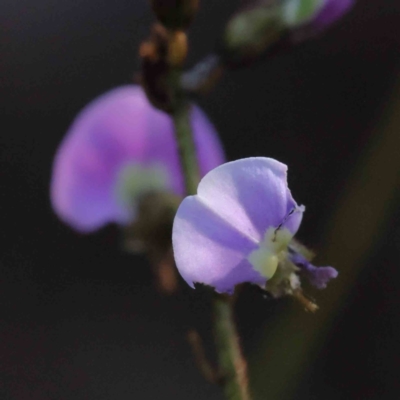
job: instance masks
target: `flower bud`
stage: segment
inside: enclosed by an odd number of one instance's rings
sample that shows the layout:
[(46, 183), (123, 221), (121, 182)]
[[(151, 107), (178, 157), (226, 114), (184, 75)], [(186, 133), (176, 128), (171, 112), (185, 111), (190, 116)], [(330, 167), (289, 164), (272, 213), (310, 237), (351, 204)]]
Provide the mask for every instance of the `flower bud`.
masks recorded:
[(322, 32), (348, 12), (355, 0), (255, 0), (251, 5), (235, 14), (229, 21), (225, 30), (222, 42), (221, 56), (227, 66), (232, 67), (240, 66), (256, 60), (266, 54), (274, 54), (312, 37)]
[(168, 58), (168, 64), (173, 67), (178, 67), (182, 65), (186, 58), (188, 50), (188, 46), (187, 37), (186, 33), (182, 31), (174, 31), (169, 34)]
[(172, 30), (176, 30), (185, 29), (189, 26), (193, 19), (198, 9), (199, 1), (197, 0), (151, 0), (152, 8), (158, 19), (164, 26)]
[(282, 17), (281, 9), (276, 4), (264, 4), (262, 3), (237, 13), (230, 19), (225, 30), (222, 42), (222, 57), (227, 65), (232, 66), (239, 66), (251, 62), (258, 58), (269, 48), (277, 43), (283, 36), (286, 28)]
[(347, 13), (354, 4), (354, 0), (287, 0), (282, 3), (282, 7), (283, 18), (290, 32), (290, 40), (294, 43), (303, 41), (320, 33), (328, 28)]

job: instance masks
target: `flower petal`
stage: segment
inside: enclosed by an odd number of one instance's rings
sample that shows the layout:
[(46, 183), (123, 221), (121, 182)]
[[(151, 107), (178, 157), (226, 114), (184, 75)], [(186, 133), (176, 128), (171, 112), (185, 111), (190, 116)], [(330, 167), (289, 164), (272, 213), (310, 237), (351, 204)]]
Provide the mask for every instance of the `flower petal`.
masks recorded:
[(354, 0), (326, 0), (324, 5), (316, 16), (314, 17), (313, 22), (314, 27), (318, 30), (321, 30), (327, 27), (343, 16), (354, 4)]
[(194, 281), (213, 286), (220, 292), (231, 292), (236, 284), (248, 282), (264, 285), (267, 279), (249, 262), (249, 254), (259, 254), (260, 241), (268, 231), (283, 227), (291, 237), (297, 230), (301, 220), (302, 208), (297, 206), (291, 195), (286, 182), (286, 166), (272, 159), (264, 158), (248, 158), (221, 165), (207, 174), (199, 184), (197, 195), (188, 197), (183, 201), (176, 214), (173, 229), (173, 246), (177, 267), (184, 279), (192, 286)]
[(300, 254), (294, 251), (289, 251), (289, 258), (293, 264), (300, 268), (302, 274), (306, 276), (312, 285), (319, 289), (324, 289), (327, 285), (330, 280), (336, 278), (338, 275), (338, 271), (332, 267), (317, 267), (312, 264), (304, 257)]
[(266, 280), (259, 273), (255, 271), (246, 259), (247, 254), (257, 248), (257, 243), (255, 242), (217, 214), (206, 205), (200, 196), (189, 196), (182, 202), (177, 212), (174, 222), (172, 239), (176, 264), (181, 275), (190, 286), (197, 282), (215, 287), (218, 292), (231, 292), (236, 284), (244, 282), (250, 282), (264, 284)]
[(285, 22), (287, 26), (293, 29), (299, 26), (309, 23), (314, 18), (316, 14), (320, 12), (325, 5), (328, 0), (290, 0), (283, 3), (283, 17)]
[(305, 206), (301, 205), (300, 206), (296, 205), (288, 212), (288, 213), (284, 219), (284, 220), (281, 227), (284, 228), (288, 229), (294, 235), (297, 230), (298, 230), (302, 220), (303, 214), (305, 210)]
[[(286, 173), (287, 166), (271, 158), (256, 157), (258, 158), (248, 158), (224, 164), (214, 169), (203, 178), (198, 187), (198, 195), (217, 215), (226, 220), (239, 231), (258, 242), (262, 239), (268, 227), (279, 227), (287, 218), (287, 227), (294, 235), (297, 230), (301, 221), (301, 210), (292, 197), (287, 185)], [(288, 219), (288, 214), (296, 210), (292, 218)]]
[(139, 164), (143, 158), (146, 131), (143, 127), (144, 115), (144, 105), (138, 87), (126, 86), (111, 91), (92, 102), (82, 110), (67, 133), (55, 157), (51, 186), (51, 197), (54, 209), (63, 220), (79, 230), (88, 231), (96, 229), (108, 221), (113, 220), (123, 223), (129, 218), (128, 211), (120, 206), (115, 200), (112, 188), (122, 164), (135, 159)]
[[(76, 229), (85, 232), (94, 230), (109, 222), (124, 224), (131, 222), (134, 217), (133, 197), (129, 202), (119, 194), (127, 192), (123, 188), (115, 187), (121, 184), (121, 176), (126, 176), (125, 172), (134, 171), (137, 177), (143, 170), (143, 176), (155, 176), (152, 180), (145, 179), (130, 185), (136, 192), (145, 191), (147, 186), (154, 190), (154, 184), (160, 182), (161, 186), (181, 195), (183, 194), (183, 179), (180, 167), (172, 120), (167, 114), (152, 108), (140, 86), (128, 85), (113, 90), (101, 96), (83, 109), (70, 128), (55, 157), (51, 186), (51, 196), (53, 207), (61, 218)], [(198, 147), (200, 171), (204, 174), (224, 161), (224, 155), (215, 130), (206, 117), (196, 106), (192, 108), (192, 120), (194, 131), (194, 139)]]
[[(287, 25), (291, 30), (290, 35), (292, 42), (300, 42), (312, 37), (326, 29), (344, 15), (354, 4), (355, 0), (291, 0), (286, 2), (284, 8), (284, 17)], [(307, 10), (307, 12), (298, 12), (302, 10)]]

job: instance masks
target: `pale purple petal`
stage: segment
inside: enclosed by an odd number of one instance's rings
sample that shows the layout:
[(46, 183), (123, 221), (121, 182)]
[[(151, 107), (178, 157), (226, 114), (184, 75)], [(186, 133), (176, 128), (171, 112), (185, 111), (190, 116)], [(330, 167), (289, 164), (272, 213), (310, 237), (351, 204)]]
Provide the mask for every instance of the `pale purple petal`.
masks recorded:
[(142, 100), (140, 88), (133, 86), (126, 86), (111, 91), (95, 100), (83, 109), (72, 125), (60, 146), (55, 158), (51, 186), (51, 198), (54, 209), (63, 220), (81, 231), (88, 231), (96, 229), (107, 222), (112, 220), (123, 223), (129, 219), (129, 210), (121, 208), (114, 197), (113, 186), (120, 167), (131, 160), (139, 163), (143, 161), (146, 142), (146, 131), (143, 127), (146, 115), (146, 106)]
[(324, 0), (324, 4), (320, 6), (319, 10), (314, 17), (308, 20), (301, 25), (293, 29), (290, 35), (293, 42), (299, 42), (307, 39), (320, 33), (345, 15), (351, 8), (354, 4), (356, 0)]
[(293, 234), (297, 231), (303, 210), (294, 201), (287, 186), (286, 175), (287, 167), (275, 160), (261, 157), (243, 159), (221, 165), (210, 172), (200, 182), (197, 195), (186, 198), (178, 209), (173, 225), (173, 247), (177, 267), (184, 279), (192, 286), (195, 281), (215, 287), (219, 292), (231, 292), (236, 284), (247, 282), (263, 285), (267, 281), (248, 261), (249, 255), (260, 247), (260, 242), (269, 228), (286, 227)]
[(305, 258), (300, 254), (294, 251), (289, 251), (289, 258), (294, 264), (300, 268), (301, 274), (305, 275), (312, 285), (320, 289), (324, 289), (327, 285), (330, 280), (336, 278), (338, 275), (338, 271), (332, 267), (317, 267), (312, 264)]
[[(141, 88), (134, 85), (128, 85), (113, 90), (101, 96), (83, 109), (74, 122), (58, 150), (54, 164), (51, 186), (51, 196), (53, 207), (58, 215), (66, 222), (80, 231), (92, 231), (109, 222), (124, 224), (130, 222), (134, 216), (134, 208), (119, 200), (116, 188), (117, 181), (124, 167), (155, 168), (162, 168), (166, 187), (178, 194), (183, 195), (183, 181), (171, 118), (151, 106)], [(206, 117), (197, 107), (193, 107), (192, 114), (195, 141), (198, 147), (200, 170), (204, 174), (224, 161), (224, 155), (215, 130)]]
[[(269, 227), (278, 227), (287, 220), (287, 227), (295, 235), (301, 221), (301, 211), (292, 197), (287, 185), (287, 166), (270, 158), (255, 157), (234, 161), (218, 167), (205, 176), (200, 183), (198, 189), (198, 195), (214, 212), (234, 226), (244, 234), (256, 241), (260, 241)], [(288, 214), (295, 208), (296, 212), (293, 218), (287, 219)]]
[(294, 234), (296, 233), (300, 226), (305, 208), (303, 205), (297, 206), (299, 205), (295, 205), (292, 209), (290, 209), (287, 215), (284, 219), (281, 225), (282, 228), (286, 228), (287, 229)]
[(313, 24), (316, 29), (321, 30), (330, 25), (343, 16), (354, 4), (355, 0), (326, 0), (324, 5), (320, 11), (313, 20), (312, 24)]
[(231, 292), (236, 284), (244, 282), (251, 282), (261, 284), (265, 283), (265, 279), (252, 268), (246, 257), (250, 252), (257, 248), (257, 244), (228, 221), (222, 218), (207, 206), (199, 196), (189, 196), (181, 203), (174, 221), (173, 232), (173, 245), (176, 264), (182, 276), (190, 286), (197, 282), (215, 287), (218, 292)]

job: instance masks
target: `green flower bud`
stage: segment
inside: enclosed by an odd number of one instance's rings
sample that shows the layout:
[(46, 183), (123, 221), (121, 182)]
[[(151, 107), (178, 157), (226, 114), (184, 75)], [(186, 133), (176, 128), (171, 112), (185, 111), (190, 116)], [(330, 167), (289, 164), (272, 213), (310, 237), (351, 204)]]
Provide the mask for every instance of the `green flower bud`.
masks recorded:
[(284, 35), (287, 27), (283, 18), (282, 8), (275, 4), (269, 5), (262, 4), (238, 13), (233, 16), (228, 23), (224, 33), (222, 47), (222, 56), (225, 62), (229, 65), (240, 65), (255, 60), (260, 56), (268, 49), (279, 42)]

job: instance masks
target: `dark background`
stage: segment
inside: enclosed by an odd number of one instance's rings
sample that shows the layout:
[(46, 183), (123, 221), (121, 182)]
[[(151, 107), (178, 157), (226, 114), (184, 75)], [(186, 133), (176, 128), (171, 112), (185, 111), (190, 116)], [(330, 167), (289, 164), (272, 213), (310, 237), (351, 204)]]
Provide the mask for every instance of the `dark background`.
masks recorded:
[[(209, 306), (200, 294), (183, 286), (177, 297), (166, 298), (155, 292), (151, 271), (144, 259), (121, 253), (118, 231), (112, 226), (88, 237), (77, 234), (57, 220), (50, 207), (48, 192), (53, 154), (75, 114), (91, 99), (112, 87), (128, 82), (138, 66), (137, 48), (146, 35), (153, 18), (146, 0), (84, 0), (2, 0), (0, 7), (0, 239), (0, 399), (5, 400), (95, 399), (102, 400), (155, 399), (167, 397), (178, 399), (221, 399), (219, 389), (205, 382), (196, 370), (185, 336), (188, 328), (196, 323), (208, 342), (210, 338)], [(400, 2), (396, 0), (360, 0), (354, 10), (341, 22), (323, 36), (272, 60), (266, 60), (254, 67), (227, 74), (211, 95), (198, 101), (219, 130), (229, 159), (258, 155), (270, 156), (288, 164), (290, 187), (297, 201), (308, 206), (299, 237), (318, 250), (333, 208), (342, 194), (345, 183), (382, 116), (397, 79), (400, 59)], [(374, 247), (345, 302), (316, 359), (311, 358), (306, 370), (299, 371), (301, 381), (295, 399), (394, 399), (399, 391), (400, 282), (400, 212), (391, 211), (390, 223), (377, 232)], [(190, 33), (189, 66), (212, 50), (222, 26), (239, 1), (204, 1)], [(272, 315), (285, 311), (289, 301), (268, 302), (250, 289), (238, 306), (238, 317), (247, 353), (252, 354), (262, 348), (260, 341)], [(268, 375), (276, 360), (266, 360), (255, 373)], [(322, 301), (336, 289), (334, 284), (318, 296)]]

